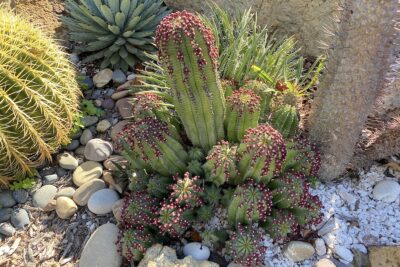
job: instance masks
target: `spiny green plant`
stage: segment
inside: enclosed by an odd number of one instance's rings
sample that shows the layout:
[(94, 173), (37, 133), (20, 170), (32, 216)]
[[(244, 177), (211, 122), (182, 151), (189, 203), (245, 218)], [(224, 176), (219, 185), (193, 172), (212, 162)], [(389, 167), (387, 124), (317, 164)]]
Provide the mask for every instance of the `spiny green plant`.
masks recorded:
[(253, 178), (255, 181), (267, 184), (272, 178), (280, 173), (285, 160), (287, 151), (283, 137), (279, 132), (267, 124), (262, 124), (257, 127), (248, 130), (244, 136), (242, 141), (239, 146), (237, 151), (238, 155), (238, 168), (241, 174), (242, 180), (249, 178)]
[(321, 202), (317, 196), (315, 196), (308, 194), (306, 198), (302, 203), (301, 205), (290, 210), (294, 215), (296, 218), (296, 220), (300, 226), (311, 225), (316, 225), (320, 223), (321, 223), (322, 219), (321, 209), (323, 206)]
[(274, 206), (281, 208), (292, 208), (302, 206), (305, 200), (308, 193), (309, 185), (305, 180), (305, 176), (300, 173), (289, 173), (291, 172), (283, 174), (282, 176), (273, 179), (268, 185), (272, 192), (273, 202)]
[(299, 115), (297, 110), (294, 106), (288, 105), (287, 104), (278, 108), (272, 115), (271, 121), (271, 125), (282, 134), (285, 139), (287, 139), (295, 136), (299, 127)]
[(28, 177), (21, 180), (12, 182), (10, 185), (10, 189), (14, 191), (22, 189), (30, 189), (34, 187), (37, 182), (35, 178)]
[(226, 132), (228, 141), (233, 142), (239, 142), (243, 137), (245, 133), (249, 128), (253, 128), (257, 126), (260, 117), (261, 109), (261, 98), (255, 93), (251, 89), (241, 88), (240, 89), (233, 91), (231, 96), (227, 97), (225, 124)]
[(162, 199), (168, 195), (170, 191), (169, 192), (169, 188), (173, 181), (169, 178), (158, 175), (152, 175), (147, 184), (147, 191), (150, 195), (160, 199)]
[(241, 264), (245, 266), (258, 266), (262, 264), (264, 260), (264, 255), (267, 249), (267, 247), (263, 245), (263, 233), (260, 229), (253, 226), (246, 226), (238, 225), (236, 232), (232, 232), (229, 237), (229, 239), (226, 243), (226, 253), (232, 260), (235, 263)]
[(28, 172), (30, 168), (43, 164), (46, 160), (52, 161), (51, 155), (62, 145), (68, 144), (70, 140), (69, 134), (74, 123), (75, 115), (78, 109), (80, 94), (80, 90), (75, 78), (75, 72), (66, 55), (56, 43), (44, 35), (29, 22), (5, 10), (0, 10), (0, 131), (0, 183), (6, 185), (16, 174)]
[(81, 112), (83, 116), (102, 116), (104, 113), (105, 112), (101, 109), (95, 106), (93, 101), (91, 100), (83, 99), (81, 103)]
[(262, 224), (263, 227), (272, 238), (276, 240), (278, 239), (282, 239), (286, 238), (288, 234), (296, 232), (298, 225), (295, 217), (292, 213), (287, 210), (283, 210), (273, 209), (270, 217), (267, 218), (266, 222)]
[(119, 147), (125, 145), (125, 153), (129, 154), (130, 158), (135, 159), (132, 163), (135, 169), (145, 169), (154, 173), (158, 173), (164, 176), (174, 175), (177, 173), (183, 173), (186, 169), (186, 164), (188, 156), (187, 153), (181, 144), (179, 134), (173, 125), (169, 125), (165, 122), (155, 118), (147, 117), (136, 122), (131, 123), (125, 126), (123, 130), (120, 134), (120, 143), (116, 146)]
[(251, 180), (248, 181), (248, 182), (242, 185), (237, 186), (231, 199), (228, 209), (228, 221), (232, 226), (236, 226), (239, 224), (250, 224), (255, 223), (260, 221), (264, 222), (270, 214), (272, 205), (272, 196), (270, 191), (265, 185), (261, 183), (257, 183)]
[(123, 255), (130, 261), (137, 261), (141, 260), (145, 251), (149, 248), (156, 242), (152, 234), (148, 230), (143, 227), (137, 228), (129, 228), (123, 231), (122, 231), (119, 243), (121, 247), (120, 249)]
[(154, 224), (156, 216), (157, 209), (158, 207), (157, 203), (157, 199), (151, 196), (145, 191), (139, 192), (141, 191), (134, 191), (130, 196), (125, 198), (124, 201), (122, 213), (122, 221), (125, 227), (132, 228), (140, 226)]
[(206, 159), (207, 159), (206, 163), (203, 166), (206, 175), (206, 179), (211, 182), (218, 186), (220, 186), (226, 182), (237, 183), (237, 181), (239, 174), (236, 164), (237, 154), (236, 156), (237, 146), (230, 145), (228, 141), (224, 141), (222, 140), (210, 150), (209, 154)]
[(218, 51), (214, 44), (214, 39), (210, 31), (199, 18), (188, 12), (185, 11), (181, 12), (176, 12), (166, 17), (160, 24), (157, 29), (156, 36), (156, 42), (159, 49), (159, 57), (168, 75), (167, 79), (173, 96), (175, 109), (181, 120), (185, 130), (193, 145), (200, 147), (204, 150), (207, 151), (220, 140), (224, 137), (224, 131), (223, 124), (225, 108), (225, 99), (220, 83), (217, 69), (218, 65)]
[(260, 106), (260, 120), (264, 122), (265, 122), (267, 118), (271, 111), (271, 104), (273, 99), (277, 92), (275, 89), (263, 82), (258, 80), (249, 80), (245, 82), (245, 87), (250, 89), (254, 91), (261, 99)]
[(101, 68), (105, 68), (111, 66), (116, 69), (128, 70), (129, 67), (133, 67), (138, 62), (150, 60), (145, 52), (156, 52), (153, 42), (153, 38), (156, 27), (163, 18), (170, 12), (164, 4), (162, 0), (79, 0), (79, 4), (72, 0), (66, 1), (66, 9), (71, 17), (63, 17), (63, 21), (70, 31), (70, 39), (81, 44), (78, 51), (92, 54), (84, 58), (83, 62), (89, 62), (102, 59)]

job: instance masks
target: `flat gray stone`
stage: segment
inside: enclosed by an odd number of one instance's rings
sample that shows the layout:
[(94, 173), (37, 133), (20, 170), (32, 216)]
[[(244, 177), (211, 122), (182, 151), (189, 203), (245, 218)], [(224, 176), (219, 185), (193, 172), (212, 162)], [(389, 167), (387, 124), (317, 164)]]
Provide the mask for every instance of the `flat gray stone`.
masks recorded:
[(49, 174), (51, 175), (46, 175), (44, 178), (44, 184), (51, 184), (55, 183), (58, 179), (59, 178), (57, 174)]
[(16, 209), (18, 210), (14, 210), (11, 215), (11, 222), (14, 227), (18, 229), (22, 229), (26, 226), (29, 225), (30, 221), (29, 216), (26, 210), (24, 209)]
[(85, 153), (85, 158), (89, 160), (98, 162), (106, 160), (112, 153), (113, 151), (113, 147), (111, 143), (103, 140), (101, 139), (96, 138), (89, 141), (86, 145), (84, 155)]
[(96, 130), (101, 133), (105, 132), (111, 127), (111, 123), (107, 120), (103, 120), (99, 122), (96, 127)]
[(99, 179), (94, 179), (82, 185), (77, 189), (73, 196), (73, 199), (78, 205), (83, 206), (87, 205), (87, 203), (92, 194), (102, 189), (106, 188), (105, 183), (103, 180)]
[(68, 151), (72, 151), (79, 147), (80, 144), (78, 140), (74, 139), (75, 140), (72, 140), (70, 144), (69, 144), (65, 147)]
[(91, 131), (89, 130), (91, 129), (85, 129), (82, 134), (80, 138), (80, 142), (82, 145), (86, 145), (92, 138), (93, 140), (93, 135)]
[(291, 241), (285, 248), (283, 253), (285, 257), (295, 262), (302, 261), (308, 259), (309, 259), (313, 256), (315, 252), (314, 247), (310, 244), (305, 242), (299, 241)]
[(119, 200), (119, 196), (118, 195), (114, 190), (108, 189), (102, 189), (92, 194), (88, 201), (88, 209), (92, 212), (98, 215), (103, 215), (108, 213), (112, 211), (112, 208), (115, 202)]
[(5, 190), (1, 192), (0, 193), (0, 207), (3, 208), (8, 208), (12, 207), (17, 204), (17, 203), (14, 198), (13, 199), (12, 192), (9, 190)]
[(0, 209), (0, 223), (7, 221), (11, 218), (11, 214), (13, 210), (12, 208), (4, 208)]
[(125, 73), (120, 70), (115, 70), (112, 75), (112, 79), (114, 83), (121, 84), (125, 82), (126, 82), (127, 78), (125, 74)]
[(53, 200), (57, 192), (57, 188), (55, 186), (51, 185), (45, 185), (37, 190), (34, 194), (33, 197), (33, 202), (34, 206), (42, 208), (42, 209), (46, 207), (47, 204), (52, 200)]
[(0, 234), (2, 234), (8, 237), (10, 237), (14, 235), (16, 231), (16, 230), (11, 224), (7, 223), (1, 223), (0, 226)]
[(89, 127), (96, 124), (98, 121), (98, 117), (93, 115), (91, 116), (86, 116), (81, 119), (82, 124), (86, 127)]
[(17, 202), (23, 204), (24, 202), (25, 204), (29, 197), (29, 194), (27, 190), (21, 189), (19, 190), (13, 191), (13, 193), (12, 193), (14, 198)]
[(122, 257), (118, 251), (116, 243), (118, 239), (118, 235), (119, 229), (115, 224), (108, 223), (103, 225), (96, 229), (86, 244), (82, 252), (79, 263), (79, 267), (120, 267), (122, 261)]
[(104, 69), (97, 73), (93, 78), (94, 85), (98, 88), (101, 88), (108, 84), (111, 80), (113, 75), (113, 71), (112, 70), (107, 68), (108, 69)]

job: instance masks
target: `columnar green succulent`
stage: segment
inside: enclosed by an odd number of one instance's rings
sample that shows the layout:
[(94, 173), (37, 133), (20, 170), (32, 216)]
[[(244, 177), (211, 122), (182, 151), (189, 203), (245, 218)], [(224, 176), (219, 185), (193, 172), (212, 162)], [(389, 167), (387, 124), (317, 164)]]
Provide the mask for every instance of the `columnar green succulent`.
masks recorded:
[(141, 260), (145, 251), (149, 248), (155, 243), (155, 239), (153, 238), (152, 234), (148, 232), (145, 228), (141, 227), (137, 228), (129, 228), (122, 232), (121, 240), (119, 242), (121, 246), (122, 254), (130, 261), (137, 261)]
[(306, 198), (303, 202), (301, 206), (291, 209), (291, 211), (294, 215), (298, 224), (302, 226), (307, 225), (316, 225), (320, 223), (322, 219), (321, 209), (323, 205), (317, 196), (313, 196), (308, 194)]
[(171, 197), (173, 198), (175, 202), (181, 206), (184, 206), (192, 208), (198, 206), (202, 203), (202, 196), (203, 190), (198, 184), (199, 176), (191, 176), (187, 171), (182, 178), (178, 177), (179, 176), (174, 177), (176, 182), (176, 183), (172, 185), (171, 189), (172, 189)]
[(281, 239), (287, 237), (288, 234), (293, 233), (297, 230), (298, 224), (295, 217), (290, 211), (284, 210), (273, 209), (271, 216), (268, 217), (265, 223), (262, 224), (264, 228), (273, 239)]
[(215, 213), (214, 208), (211, 206), (207, 205), (199, 208), (196, 213), (197, 215), (197, 220), (198, 220), (205, 223), (209, 221), (213, 216)]
[(162, 0), (79, 0), (79, 5), (73, 0), (68, 0), (66, 4), (66, 9), (70, 16), (62, 18), (64, 22), (70, 30), (70, 36), (71, 40), (81, 43), (80, 51), (93, 53), (84, 59), (84, 63), (96, 60), (102, 59), (101, 69), (111, 65), (116, 69), (126, 70), (139, 62), (148, 60), (147, 52), (156, 52), (153, 42), (153, 38), (156, 27), (159, 23), (169, 12), (168, 8), (164, 6)]
[(286, 148), (284, 140), (280, 133), (267, 124), (262, 124), (257, 127), (247, 130), (245, 135), (237, 150), (238, 155), (238, 167), (243, 180), (246, 178), (252, 178), (258, 182), (261, 182), (267, 184), (273, 176), (275, 176), (279, 174), (282, 168), (286, 155)]
[(294, 137), (299, 127), (299, 115), (297, 110), (296, 107), (289, 105), (285, 105), (279, 108), (272, 114), (271, 125), (282, 134), (284, 138), (289, 138)]
[(215, 145), (212, 149), (206, 159), (207, 160), (203, 167), (205, 171), (207, 179), (218, 186), (222, 185), (226, 182), (236, 183), (238, 179), (239, 174), (238, 170), (236, 166), (236, 152), (237, 148), (236, 146), (232, 146), (226, 141), (221, 140), (217, 145)]
[(265, 83), (261, 81), (257, 80), (250, 80), (246, 82), (245, 87), (250, 89), (254, 91), (257, 95), (261, 97), (260, 106), (260, 119), (265, 120), (265, 117), (269, 114), (271, 110), (271, 106), (273, 98), (276, 93), (276, 90), (272, 88)]
[(210, 30), (202, 22), (199, 18), (188, 12), (185, 11), (181, 12), (176, 12), (167, 16), (160, 24), (157, 29), (156, 36), (156, 42), (159, 49), (159, 56), (161, 61), (168, 73), (168, 79), (174, 99), (174, 103), (175, 109), (181, 120), (185, 130), (193, 145), (200, 147), (205, 151), (207, 151), (220, 140), (224, 138), (224, 131), (223, 124), (225, 108), (225, 100), (223, 91), (220, 83), (217, 69), (218, 63), (218, 51), (214, 44), (214, 39)]
[(233, 91), (231, 96), (227, 97), (225, 124), (226, 132), (228, 141), (233, 142), (239, 142), (243, 137), (247, 129), (257, 127), (260, 116), (261, 108), (261, 98), (256, 94), (252, 90), (244, 88), (239, 88), (241, 89)]
[(69, 135), (74, 123), (79, 105), (80, 90), (75, 78), (75, 72), (61, 48), (50, 39), (42, 34), (40, 30), (33, 27), (31, 23), (5, 10), (0, 10), (0, 184), (6, 184), (18, 174), (24, 175), (32, 168), (42, 164), (47, 160), (52, 161), (51, 154), (55, 152), (62, 144), (68, 144), (70, 140)]
[(128, 228), (132, 228), (145, 225), (154, 224), (156, 216), (156, 212), (158, 207), (157, 199), (151, 196), (146, 192), (141, 192), (137, 191), (132, 193), (131, 196), (125, 198), (124, 201), (122, 213), (122, 219), (124, 226)]
[(221, 190), (220, 188), (214, 185), (210, 185), (212, 186), (207, 186), (204, 191), (204, 198), (205, 202), (214, 207), (218, 206), (220, 202), (222, 197)]
[(149, 180), (147, 184), (147, 191), (150, 195), (155, 197), (159, 199), (161, 199), (165, 197), (169, 194), (170, 190), (169, 189), (172, 183), (172, 179), (158, 175), (153, 175)]
[(135, 168), (138, 169), (144, 169), (150, 172), (158, 173), (164, 176), (174, 175), (177, 173), (183, 173), (186, 169), (186, 164), (188, 156), (186, 151), (180, 143), (180, 136), (173, 126), (154, 118), (148, 117), (127, 125), (120, 134), (121, 142), (129, 147), (126, 150), (134, 160)]
[(263, 232), (259, 229), (254, 226), (244, 226), (240, 225), (237, 227), (237, 231), (230, 234), (229, 239), (226, 243), (226, 254), (231, 258), (233, 262), (246, 266), (258, 266), (262, 264), (264, 260), (264, 256), (267, 249), (262, 243), (263, 241)]
[(261, 222), (265, 221), (267, 217), (270, 213), (272, 205), (272, 197), (270, 192), (266, 186), (261, 183), (257, 183), (250, 180), (245, 184), (237, 186), (235, 191), (231, 199), (228, 209), (228, 221), (232, 226), (236, 226), (239, 224), (250, 224), (255, 223), (261, 221)]
[(279, 177), (272, 179), (268, 186), (272, 192), (273, 202), (274, 206), (281, 208), (291, 208), (298, 207), (302, 205), (309, 188), (308, 184), (305, 180), (305, 176), (300, 173), (286, 173)]

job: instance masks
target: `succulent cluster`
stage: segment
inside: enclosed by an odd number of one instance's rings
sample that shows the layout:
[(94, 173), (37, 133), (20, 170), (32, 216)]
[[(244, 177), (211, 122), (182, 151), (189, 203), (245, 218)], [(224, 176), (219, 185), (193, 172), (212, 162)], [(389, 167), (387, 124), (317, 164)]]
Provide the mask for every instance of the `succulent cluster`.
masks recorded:
[(226, 252), (229, 257), (236, 263), (241, 264), (245, 266), (257, 266), (263, 263), (264, 254), (268, 248), (262, 244), (263, 240), (263, 232), (259, 229), (253, 226), (246, 226), (238, 225), (237, 230), (230, 235), (229, 239), (226, 243)]
[(67, 145), (70, 140), (70, 133), (73, 127), (79, 105), (79, 100), (81, 93), (75, 78), (75, 72), (66, 55), (56, 43), (42, 33), (40, 29), (33, 27), (30, 22), (19, 17), (1, 7), (0, 12), (0, 128), (0, 185), (6, 185), (17, 176), (23, 176), (31, 171), (31, 169), (52, 160), (52, 153), (56, 152), (60, 145)]
[(81, 44), (80, 52), (91, 53), (83, 62), (89, 62), (102, 59), (101, 68), (105, 68), (111, 66), (116, 69), (128, 70), (129, 67), (134, 67), (136, 63), (150, 59), (146, 53), (156, 52), (156, 49), (153, 43), (154, 31), (161, 20), (170, 12), (164, 4), (162, 0), (79, 0), (79, 4), (74, 0), (68, 0), (66, 3), (66, 9), (70, 16), (62, 19), (70, 31), (70, 39)]
[[(166, 78), (170, 91), (166, 92), (154, 91), (137, 93), (134, 104), (135, 117), (121, 132), (118, 147), (124, 147), (124, 154), (137, 175), (132, 177), (132, 197), (141, 199), (128, 201), (131, 208), (124, 209), (124, 220), (132, 221), (127, 229), (144, 229), (141, 233), (130, 232), (128, 236), (132, 242), (131, 254), (136, 261), (149, 239), (148, 232), (168, 240), (176, 240), (200, 229), (200, 235), (207, 244), (226, 244), (227, 255), (235, 262), (248, 266), (255, 266), (261, 263), (266, 249), (262, 244), (263, 233), (267, 231), (274, 239), (281, 239), (303, 227), (318, 222), (321, 208), (319, 199), (309, 194), (309, 177), (317, 173), (319, 165), (319, 155), (314, 146), (296, 136), (290, 139), (298, 130), (298, 124), (293, 123), (292, 113), (284, 105), (284, 112), (272, 105), (277, 91), (256, 80), (248, 81), (240, 88), (236, 82), (225, 80), (221, 83), (218, 74), (218, 53), (211, 32), (197, 16), (184, 11), (174, 13), (166, 17), (157, 28), (156, 40), (162, 65), (166, 71)], [(228, 229), (208, 230), (203, 227), (221, 210), (226, 216)], [(143, 240), (143, 247), (136, 244), (137, 240)], [(229, 237), (223, 235), (227, 230), (231, 233)]]

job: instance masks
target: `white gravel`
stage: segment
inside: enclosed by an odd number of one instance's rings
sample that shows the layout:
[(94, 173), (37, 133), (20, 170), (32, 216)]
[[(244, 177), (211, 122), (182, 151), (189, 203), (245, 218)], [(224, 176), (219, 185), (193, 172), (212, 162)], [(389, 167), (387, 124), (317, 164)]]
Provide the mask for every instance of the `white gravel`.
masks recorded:
[(372, 193), (374, 185), (383, 180), (390, 180), (398, 182), (398, 178), (391, 178), (384, 175), (386, 168), (382, 166), (374, 166), (367, 172), (360, 172), (360, 180), (346, 178), (339, 182), (333, 183), (321, 184), (315, 189), (311, 190), (312, 194), (318, 195), (324, 206), (323, 211), (324, 219), (325, 223), (329, 218), (334, 217), (339, 225), (338, 229), (326, 234), (322, 237), (327, 245), (327, 255), (319, 256), (303, 262), (293, 263), (282, 255), (282, 248), (272, 242), (272, 240), (266, 235), (265, 244), (268, 248), (265, 258), (266, 266), (293, 267), (308, 267), (313, 266), (318, 259), (333, 256), (346, 263), (345, 259), (340, 259), (337, 254), (350, 259), (352, 255), (347, 252), (352, 249), (357, 249), (365, 253), (368, 246), (375, 245), (400, 245), (400, 223), (397, 222), (400, 217), (400, 197), (391, 203), (375, 200)]

